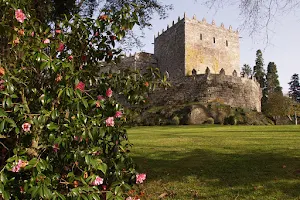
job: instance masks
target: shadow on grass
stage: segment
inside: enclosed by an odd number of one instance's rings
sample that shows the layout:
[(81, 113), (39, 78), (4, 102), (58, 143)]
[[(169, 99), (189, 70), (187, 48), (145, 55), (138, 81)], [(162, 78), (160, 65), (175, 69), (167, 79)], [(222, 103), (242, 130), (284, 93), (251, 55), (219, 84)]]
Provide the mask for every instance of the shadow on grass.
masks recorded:
[[(260, 152), (255, 152), (248, 154), (224, 154), (212, 151), (198, 149), (188, 153), (175, 152), (175, 151), (163, 154), (159, 153), (158, 159), (150, 159), (146, 157), (133, 157), (135, 161), (139, 164), (140, 171), (147, 172), (148, 182), (155, 181), (160, 181), (164, 182), (173, 181), (183, 181), (192, 176), (197, 178), (195, 179), (203, 182), (216, 189), (232, 187), (239, 187), (241, 192), (245, 195), (252, 192), (254, 187), (262, 185), (267, 186), (268, 189), (265, 190), (265, 195), (279, 190), (287, 196), (291, 198), (295, 198), (300, 196), (300, 158), (287, 156), (280, 154)], [(209, 181), (211, 180), (218, 180), (216, 181)]]

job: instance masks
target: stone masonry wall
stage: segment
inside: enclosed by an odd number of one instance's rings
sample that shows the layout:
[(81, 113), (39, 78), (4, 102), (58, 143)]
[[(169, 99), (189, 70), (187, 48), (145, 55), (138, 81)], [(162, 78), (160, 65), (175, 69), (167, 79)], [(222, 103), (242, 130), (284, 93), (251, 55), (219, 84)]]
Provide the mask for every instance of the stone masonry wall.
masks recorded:
[(154, 55), (157, 60), (157, 64), (162, 73), (168, 72), (169, 76), (171, 80), (177, 77), (181, 77), (185, 76), (185, 72), (184, 68), (185, 62), (185, 42), (184, 44), (185, 36), (185, 23), (184, 19), (180, 19), (178, 23), (175, 24), (159, 35), (154, 41)]
[(229, 76), (235, 69), (238, 75), (240, 72), (240, 56), (239, 39), (239, 35), (237, 31), (232, 31), (232, 27), (230, 25), (229, 29), (225, 28), (223, 24), (221, 24), (221, 27), (216, 26), (214, 21), (210, 24), (206, 23), (205, 19), (198, 21), (195, 16), (191, 19), (185, 18), (185, 61), (186, 59), (185, 68), (185, 75), (192, 75), (194, 69), (196, 74), (204, 74), (207, 67), (209, 68), (211, 73), (218, 74), (222, 67)]
[(115, 64), (116, 63), (107, 64), (103, 65), (100, 70), (102, 72), (107, 72), (111, 71), (114, 72), (118, 72), (121, 70), (127, 69), (130, 68), (133, 70), (140, 70), (143, 75), (147, 70), (148, 66), (149, 67), (157, 68), (157, 60), (155, 59), (153, 54), (142, 52), (132, 55), (126, 56), (121, 59), (119, 63)]
[(157, 106), (170, 105), (179, 105), (184, 104), (190, 102), (199, 102), (205, 104), (212, 102), (218, 102), (235, 107), (247, 108), (255, 111), (261, 112), (261, 101), (262, 93), (258, 83), (254, 80), (246, 78), (232, 76), (219, 74), (211, 74), (207, 75), (203, 74), (202, 75), (190, 76), (186, 76), (184, 82), (173, 82), (173, 86), (166, 90), (162, 89), (153, 93), (149, 97), (149, 101)]

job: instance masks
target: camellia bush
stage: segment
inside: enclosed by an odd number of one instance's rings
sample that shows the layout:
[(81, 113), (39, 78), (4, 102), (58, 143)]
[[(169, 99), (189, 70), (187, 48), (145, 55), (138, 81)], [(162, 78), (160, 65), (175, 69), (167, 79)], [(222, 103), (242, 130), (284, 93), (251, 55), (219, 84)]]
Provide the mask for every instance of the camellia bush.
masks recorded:
[(7, 1), (0, 1), (1, 18), (0, 23), (0, 34), (9, 41), (5, 56), (0, 58), (0, 145), (1, 149), (0, 170), (0, 199), (133, 199), (139, 199), (132, 191), (132, 187), (137, 184), (142, 184), (146, 178), (146, 174), (137, 172), (134, 164), (128, 154), (130, 146), (125, 128), (127, 116), (124, 109), (117, 99), (122, 99), (131, 104), (139, 104), (145, 102), (145, 93), (156, 85), (158, 78), (158, 71), (152, 71), (149, 76), (143, 76), (129, 70), (116, 73), (100, 71), (106, 63), (119, 59), (121, 50), (115, 46), (138, 21), (137, 7), (133, 5), (124, 5), (120, 10), (103, 10), (96, 19), (84, 18), (77, 15), (54, 24), (45, 24), (31, 16), (24, 1)]

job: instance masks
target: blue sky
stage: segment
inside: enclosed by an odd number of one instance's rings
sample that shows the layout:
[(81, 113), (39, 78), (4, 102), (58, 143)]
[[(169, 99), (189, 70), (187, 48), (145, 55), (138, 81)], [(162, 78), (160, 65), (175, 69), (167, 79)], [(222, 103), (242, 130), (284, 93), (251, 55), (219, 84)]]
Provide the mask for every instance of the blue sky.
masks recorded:
[[(270, 44), (266, 45), (265, 34), (257, 34), (253, 37), (249, 36), (249, 30), (241, 30), (240, 35), (240, 49), (241, 61), (240, 65), (249, 64), (252, 68), (255, 64), (256, 52), (257, 48), (262, 50), (266, 69), (268, 62), (275, 62), (278, 70), (280, 83), (283, 88), (284, 93), (287, 93), (289, 88), (288, 83), (293, 73), (300, 73), (300, 14), (291, 13), (285, 16), (277, 16), (269, 27)], [(146, 52), (153, 53), (153, 42), (154, 34), (157, 35), (158, 31), (162, 32), (162, 29), (166, 29), (167, 24), (171, 24), (174, 19), (176, 23), (178, 16), (183, 17), (185, 11), (190, 19), (195, 14), (200, 21), (204, 16), (209, 24), (214, 19), (218, 27), (223, 22), (226, 28), (231, 24), (234, 30), (241, 27), (243, 21), (239, 14), (240, 10), (235, 6), (225, 6), (216, 10), (211, 10), (204, 6), (200, 2), (196, 2), (193, 0), (164, 0), (163, 3), (168, 4), (173, 4), (173, 10), (169, 11), (169, 17), (161, 21), (157, 16), (151, 21), (152, 25), (151, 29), (144, 30), (145, 36), (141, 41), (146, 45), (141, 49)]]

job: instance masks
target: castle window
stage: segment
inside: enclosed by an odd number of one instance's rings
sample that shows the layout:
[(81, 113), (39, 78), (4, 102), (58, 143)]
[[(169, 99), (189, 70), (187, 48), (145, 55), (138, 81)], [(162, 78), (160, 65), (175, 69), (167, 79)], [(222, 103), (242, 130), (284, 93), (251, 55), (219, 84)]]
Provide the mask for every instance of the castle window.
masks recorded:
[(192, 71), (192, 75), (197, 75), (197, 72), (194, 68)]
[(202, 34), (200, 34), (200, 40), (202, 40)]
[(213, 39), (213, 43), (216, 43), (216, 40), (214, 36)]
[(228, 48), (228, 40), (226, 40), (226, 45)]

